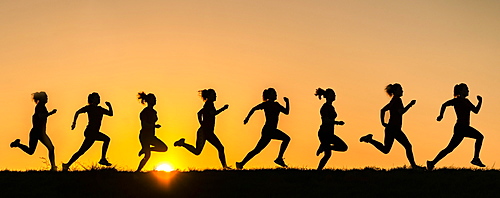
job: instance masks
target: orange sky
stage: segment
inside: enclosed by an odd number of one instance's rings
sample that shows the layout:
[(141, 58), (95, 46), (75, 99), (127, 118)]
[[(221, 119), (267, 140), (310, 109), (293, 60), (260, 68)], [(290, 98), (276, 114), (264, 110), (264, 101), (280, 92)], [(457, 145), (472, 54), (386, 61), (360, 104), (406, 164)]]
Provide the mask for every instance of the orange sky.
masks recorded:
[[(263, 112), (257, 112), (246, 126), (241, 124), (249, 110), (261, 101), (261, 92), (270, 86), (277, 89), (280, 104), (283, 96), (290, 97), (291, 115), (281, 115), (279, 127), (293, 138), (284, 159), (292, 167), (316, 168), (320, 157), (314, 155), (318, 145), (317, 131), (320, 124), (319, 109), (323, 102), (313, 96), (316, 87), (333, 88), (337, 94), (336, 109), (340, 119), (347, 124), (336, 128), (336, 134), (348, 143), (349, 149), (346, 153), (334, 153), (326, 167), (347, 168), (371, 166), (389, 168), (408, 164), (403, 147), (396, 142), (390, 154), (384, 155), (371, 146), (358, 141), (360, 136), (372, 132), (377, 140), (383, 139), (383, 127), (379, 124), (378, 111), (391, 99), (382, 91), (387, 84), (399, 81), (405, 90), (404, 104), (415, 98), (418, 102), (404, 117), (403, 129), (413, 145), (416, 161), (422, 165), (447, 145), (452, 133), (455, 117), (452, 107), (448, 109), (441, 124), (435, 121), (441, 104), (452, 97), (453, 84), (466, 81), (471, 91), (470, 99), (475, 105), (477, 93), (485, 98), (480, 114), (472, 116), (471, 124), (485, 135), (481, 159), (489, 168), (499, 160), (500, 126), (496, 125), (498, 117), (500, 95), (497, 91), (500, 60), (500, 3), (496, 1), (334, 1), (158, 1), (154, 0), (138, 1), (0, 1), (0, 82), (3, 95), (0, 99), (2, 131), (0, 141), (0, 168), (14, 170), (37, 169), (44, 167), (40, 157), (47, 157), (47, 150), (41, 143), (32, 157), (9, 147), (9, 143), (17, 138), (27, 144), (35, 104), (30, 99), (30, 93), (43, 90), (49, 94), (48, 110), (55, 108), (59, 111), (48, 119), (48, 134), (56, 147), (56, 163), (67, 162), (73, 153), (80, 147), (87, 118), (81, 115), (74, 131), (70, 130), (72, 118), (76, 110), (85, 105), (88, 93), (99, 92), (103, 101), (111, 101), (116, 116), (103, 118), (102, 132), (111, 137), (108, 160), (123, 169), (135, 170), (140, 159), (137, 154), (140, 147), (138, 136), (140, 128), (139, 113), (143, 107), (135, 98), (138, 91), (154, 92), (159, 100), (156, 108), (162, 128), (156, 134), (170, 149), (165, 153), (154, 153), (144, 170), (150, 170), (160, 162), (168, 162), (179, 169), (195, 168), (199, 169), (220, 167), (215, 148), (207, 144), (201, 156), (194, 156), (182, 148), (173, 147), (173, 142), (182, 137), (194, 144), (197, 127), (196, 114), (203, 104), (196, 91), (213, 87), (218, 93), (217, 109), (228, 103), (230, 108), (218, 116), (215, 132), (225, 146), (228, 163), (232, 166), (257, 144), (264, 121)], [(441, 161), (437, 166), (472, 167), (469, 163), (473, 154), (473, 140), (467, 138), (456, 150)], [(280, 143), (274, 140), (266, 149), (247, 164), (245, 168), (272, 168)], [(101, 143), (97, 143), (77, 161), (88, 165), (99, 160)]]

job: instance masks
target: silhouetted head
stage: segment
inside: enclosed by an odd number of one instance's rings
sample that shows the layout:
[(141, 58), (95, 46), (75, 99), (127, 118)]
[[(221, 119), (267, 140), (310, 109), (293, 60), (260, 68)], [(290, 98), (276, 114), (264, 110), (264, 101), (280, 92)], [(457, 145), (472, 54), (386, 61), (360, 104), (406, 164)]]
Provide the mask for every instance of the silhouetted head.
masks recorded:
[(46, 93), (47, 92), (42, 91), (40, 92), (36, 92), (32, 94), (32, 95), (34, 102), (38, 104), (39, 103), (47, 103), (48, 101), (48, 97)]
[(139, 92), (138, 94), (138, 98), (141, 102), (141, 104), (142, 104), (148, 103), (148, 106), (152, 106), (156, 105), (156, 98), (154, 94), (153, 93), (145, 94), (145, 92)]
[(275, 89), (273, 88), (268, 88), (263, 91), (263, 101), (275, 101), (277, 98), (277, 93)]
[(385, 90), (388, 95), (390, 96), (394, 96), (399, 97), (403, 96), (403, 90), (401, 85), (397, 83), (393, 83), (395, 84), (390, 84), (386, 86)]
[(88, 104), (93, 105), (91, 104), (98, 105), (100, 102), (100, 97), (98, 93), (96, 92), (94, 92), (88, 95)]
[(314, 95), (319, 97), (317, 98), (321, 99), (321, 97), (323, 97), (328, 101), (335, 101), (336, 97), (336, 95), (333, 89), (329, 88), (325, 90), (321, 89), (323, 88), (318, 88), (317, 90), (316, 88), (316, 93)]
[(467, 97), (469, 95), (469, 91), (468, 86), (464, 83), (459, 83), (461, 84), (456, 84), (454, 87), (454, 96), (457, 97)]
[(200, 90), (198, 91), (200, 95), (203, 99), (205, 101), (216, 101), (216, 93), (214, 89), (203, 89), (205, 90)]

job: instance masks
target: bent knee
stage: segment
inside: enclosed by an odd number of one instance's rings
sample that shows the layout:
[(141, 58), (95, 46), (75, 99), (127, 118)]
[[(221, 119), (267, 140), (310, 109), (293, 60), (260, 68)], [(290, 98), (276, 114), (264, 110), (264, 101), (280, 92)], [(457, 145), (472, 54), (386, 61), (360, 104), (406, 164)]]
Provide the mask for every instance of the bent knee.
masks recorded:
[(348, 146), (347, 145), (343, 145), (345, 146), (340, 147), (338, 151), (343, 152), (344, 152), (348, 150)]
[(384, 154), (389, 154), (390, 153), (390, 149), (385, 149), (380, 151)]

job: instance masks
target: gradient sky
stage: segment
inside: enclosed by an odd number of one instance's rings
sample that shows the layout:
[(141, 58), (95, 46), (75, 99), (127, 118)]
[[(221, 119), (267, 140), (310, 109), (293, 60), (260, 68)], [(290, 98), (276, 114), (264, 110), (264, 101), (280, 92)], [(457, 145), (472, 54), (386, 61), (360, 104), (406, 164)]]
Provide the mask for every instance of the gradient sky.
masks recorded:
[[(164, 126), (155, 133), (170, 147), (166, 153), (154, 153), (144, 170), (150, 170), (160, 163), (167, 162), (180, 169), (220, 168), (215, 148), (208, 143), (200, 156), (196, 156), (172, 144), (183, 136), (188, 143), (194, 143), (198, 124), (195, 113), (204, 105), (197, 91), (206, 88), (214, 88), (218, 93), (217, 109), (228, 103), (230, 109), (218, 115), (215, 132), (225, 146), (228, 165), (240, 160), (257, 144), (264, 121), (263, 112), (256, 112), (248, 124), (243, 126), (243, 120), (250, 109), (261, 101), (262, 90), (271, 86), (277, 89), (280, 104), (284, 104), (282, 97), (290, 97), (291, 115), (281, 115), (279, 127), (292, 138), (284, 160), (292, 167), (316, 168), (320, 158), (314, 155), (319, 143), (317, 133), (320, 123), (319, 110), (323, 102), (313, 95), (315, 88), (333, 88), (337, 94), (336, 108), (339, 120), (345, 121), (346, 125), (337, 127), (335, 133), (349, 145), (346, 153), (334, 153), (326, 168), (352, 168), (370, 166), (390, 168), (409, 164), (402, 146), (396, 142), (389, 155), (382, 154), (371, 145), (359, 142), (359, 137), (368, 133), (374, 133), (374, 139), (381, 140), (384, 136), (378, 112), (390, 99), (383, 90), (388, 83), (400, 82), (404, 89), (403, 103), (416, 99), (417, 103), (404, 117), (403, 129), (412, 143), (417, 163), (423, 165), (448, 144), (456, 117), (452, 108), (448, 108), (443, 122), (435, 121), (441, 104), (452, 97), (453, 86), (463, 81), (469, 85), (471, 101), (476, 104), (478, 94), (484, 97), (483, 107), (478, 115), (471, 116), (471, 124), (485, 135), (481, 160), (491, 168), (500, 158), (500, 126), (496, 124), (500, 110), (500, 79), (500, 2), (491, 0), (477, 1), (462, 0), (418, 1), (383, 0), (379, 1), (170, 1), (156, 0), (134, 1), (124, 0), (54, 1), (46, 0), (28, 1), (2, 0), (0, 4), (0, 72), (1, 98), (0, 168), (15, 170), (38, 169), (46, 167), (40, 157), (47, 157), (47, 150), (41, 143), (32, 157), (17, 149), (11, 149), (8, 144), (16, 138), (27, 144), (35, 104), (31, 100), (31, 93), (44, 90), (49, 94), (48, 110), (55, 108), (59, 111), (49, 118), (47, 131), (55, 146), (57, 165), (67, 161), (81, 145), (88, 117), (80, 116), (75, 131), (70, 130), (74, 112), (86, 104), (88, 94), (95, 91), (101, 95), (102, 102), (111, 101), (116, 116), (104, 118), (101, 131), (111, 137), (108, 160), (123, 169), (135, 170), (140, 160), (137, 154), (140, 148), (138, 137), (140, 126), (139, 113), (143, 107), (135, 97), (138, 91), (153, 92), (157, 97), (158, 123)], [(465, 139), (457, 149), (436, 166), (471, 167), (474, 140)], [(266, 149), (247, 164), (245, 168), (273, 168), (280, 142), (274, 140)], [(98, 142), (76, 162), (87, 166), (98, 162), (102, 143)]]

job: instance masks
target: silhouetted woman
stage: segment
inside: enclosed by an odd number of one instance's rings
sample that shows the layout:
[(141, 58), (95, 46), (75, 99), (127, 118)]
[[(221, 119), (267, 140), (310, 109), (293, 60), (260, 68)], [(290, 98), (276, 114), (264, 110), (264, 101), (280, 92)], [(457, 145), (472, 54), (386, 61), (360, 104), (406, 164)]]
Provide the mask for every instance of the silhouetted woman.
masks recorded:
[[(394, 84), (389, 84), (385, 89), (388, 95), (392, 97), (391, 101), (385, 106), (381, 109), (380, 114), (380, 119), (382, 124), (385, 128), (385, 133), (384, 144), (372, 139), (373, 134), (369, 134), (360, 138), (360, 142), (370, 143), (383, 153), (388, 154), (392, 147), (394, 140), (397, 140), (405, 148), (407, 157), (413, 169), (414, 168), (420, 168), (415, 162), (412, 150), (412, 146), (407, 137), (402, 130), (402, 118), (403, 114), (407, 112), (416, 102), (416, 100), (412, 100), (405, 108), (400, 97), (403, 96), (403, 90), (401, 85), (397, 83)], [(390, 116), (389, 123), (385, 123), (384, 116), (386, 111), (390, 111)]]
[(236, 162), (236, 169), (242, 169), (247, 162), (260, 152), (269, 144), (272, 139), (282, 140), (278, 156), (277, 157), (274, 162), (279, 165), (283, 167), (287, 167), (283, 159), (284, 153), (290, 141), (291, 140), (289, 136), (277, 128), (280, 113), (285, 113), (283, 114), (288, 115), (290, 110), (289, 99), (286, 97), (283, 98), (286, 104), (286, 108), (281, 105), (275, 101), (277, 98), (277, 94), (274, 88), (269, 88), (263, 91), (263, 102), (252, 108), (247, 116), (244, 121), (244, 124), (247, 124), (250, 118), (256, 110), (264, 110), (266, 120), (265, 124), (262, 129), (261, 137), (256, 146), (253, 150), (249, 152), (241, 162)]
[(32, 122), (33, 126), (30, 132), (29, 147), (20, 143), (20, 139), (17, 139), (10, 144), (11, 148), (18, 147), (29, 155), (33, 155), (36, 149), (38, 142), (39, 141), (47, 147), (49, 154), (49, 158), (51, 165), (51, 171), (56, 171), (57, 169), (55, 162), (55, 158), (54, 147), (51, 141), (46, 132), (47, 117), (57, 112), (55, 108), (49, 113), (45, 105), (48, 101), (48, 97), (46, 93), (42, 91), (43, 92), (37, 92), (32, 94), (34, 102), (36, 103), (35, 112), (32, 117)]
[(85, 138), (79, 150), (73, 155), (68, 163), (62, 164), (63, 168), (63, 171), (67, 171), (73, 163), (91, 147), (95, 141), (103, 141), (102, 151), (102, 155), (100, 160), (98, 163), (105, 166), (111, 166), (111, 163), (107, 162), (106, 155), (110, 141), (110, 138), (106, 135), (99, 131), (101, 126), (103, 115), (113, 116), (113, 110), (110, 102), (105, 102), (109, 109), (109, 110), (97, 105), (100, 103), (100, 97), (98, 93), (95, 92), (88, 95), (88, 105), (83, 107), (76, 112), (74, 118), (71, 128), (73, 131), (76, 126), (76, 122), (79, 114), (84, 113), (88, 113), (88, 124), (84, 132)]
[(320, 111), (322, 123), (318, 132), (318, 136), (320, 141), (320, 145), (316, 153), (318, 157), (321, 153), (325, 153), (323, 157), (320, 161), (317, 169), (321, 171), (328, 161), (332, 154), (331, 150), (342, 152), (347, 151), (348, 147), (344, 141), (340, 138), (334, 134), (334, 125), (344, 125), (344, 121), (336, 121), (337, 114), (332, 104), (336, 99), (336, 95), (334, 91), (329, 88), (325, 90), (318, 88), (315, 94), (320, 100), (322, 96), (327, 100), (322, 106)]
[(461, 142), (465, 137), (476, 139), (475, 146), (474, 157), (471, 162), (471, 164), (481, 167), (486, 167), (481, 161), (479, 157), (480, 152), (482, 145), (484, 137), (479, 131), (470, 126), (470, 112), (478, 113), (481, 107), (482, 103), (482, 97), (477, 95), (478, 103), (476, 107), (466, 98), (469, 94), (469, 90), (466, 84), (462, 83), (454, 86), (454, 98), (443, 103), (440, 110), (440, 115), (437, 117), (437, 121), (441, 121), (447, 106), (454, 106), (455, 111), (457, 118), (456, 123), (454, 127), (454, 133), (447, 147), (438, 153), (434, 160), (430, 161), (427, 161), (427, 166), (428, 170), (432, 170), (437, 163), (448, 154), (454, 150)]
[(141, 91), (138, 95), (138, 99), (140, 99), (142, 104), (148, 103), (146, 107), (142, 110), (140, 114), (141, 125), (142, 129), (140, 131), (139, 139), (142, 147), (138, 155), (140, 156), (144, 153), (144, 158), (140, 162), (136, 172), (139, 172), (145, 165), (149, 159), (151, 155), (151, 151), (160, 152), (166, 152), (168, 148), (160, 139), (155, 136), (155, 129), (161, 127), (161, 125), (157, 124), (158, 118), (157, 113), (154, 107), (156, 104), (156, 99), (155, 95), (151, 93), (147, 94)]
[(226, 104), (217, 111), (214, 105), (214, 100), (215, 102), (217, 97), (216, 92), (212, 89), (205, 89), (200, 91), (202, 97), (205, 102), (203, 107), (197, 114), (199, 123), (201, 125), (197, 132), (196, 147), (192, 145), (185, 143), (185, 139), (182, 138), (174, 143), (174, 146), (182, 146), (195, 155), (199, 155), (202, 151), (206, 142), (207, 141), (213, 145), (218, 151), (219, 158), (222, 165), (224, 169), (230, 169), (227, 165), (225, 156), (224, 147), (214, 132), (215, 124), (215, 116), (227, 109), (230, 106)]

